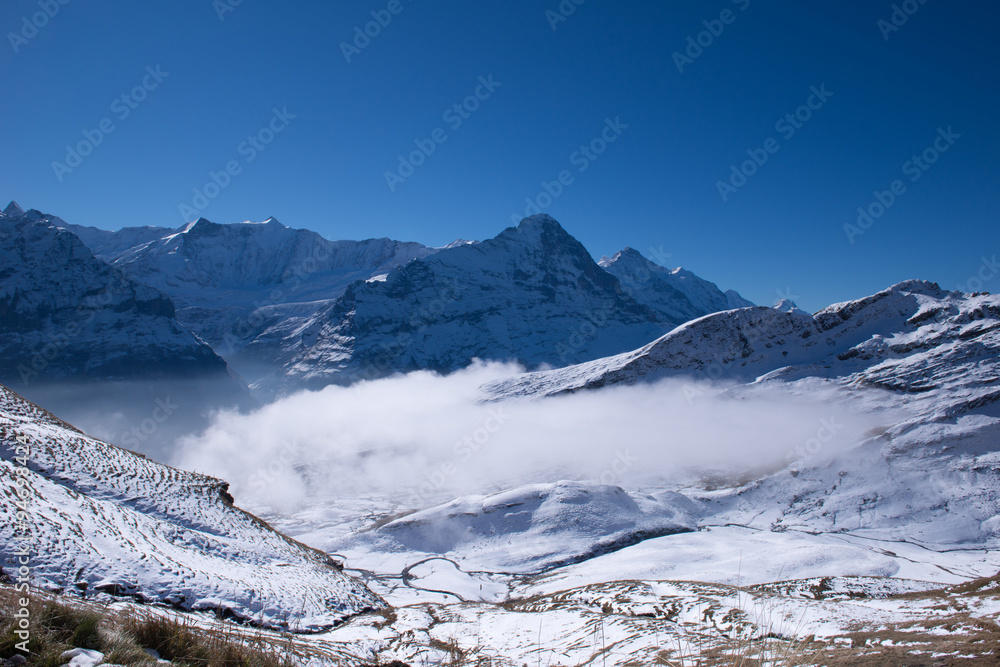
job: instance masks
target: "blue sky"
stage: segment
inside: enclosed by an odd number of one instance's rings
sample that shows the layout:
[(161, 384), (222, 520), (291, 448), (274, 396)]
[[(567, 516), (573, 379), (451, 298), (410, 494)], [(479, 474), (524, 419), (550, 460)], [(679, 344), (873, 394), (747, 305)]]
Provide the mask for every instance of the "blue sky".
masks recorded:
[[(894, 2), (724, 0), (693, 2), (574, 0), (556, 0), (456, 3), (421, 0), (272, 3), (259, 0), (183, 0), (141, 3), (106, 0), (9, 0), (0, 11), (0, 65), (6, 89), (4, 159), (0, 161), (0, 195), (78, 223), (113, 229), (142, 224), (177, 226), (191, 210), (220, 223), (275, 216), (289, 226), (311, 228), (330, 238), (392, 237), (440, 246), (456, 238), (493, 237), (534, 200), (585, 244), (596, 258), (629, 245), (670, 266), (682, 265), (761, 304), (788, 293), (808, 310), (870, 293), (911, 276), (934, 280), (951, 289), (968, 283), (1000, 249), (998, 82), (1000, 8), (993, 3), (935, 0), (899, 2), (893, 25)], [(880, 213), (875, 191), (889, 207), (852, 234), (859, 206)], [(435, 148), (411, 173), (398, 162), (419, 147)], [(386, 24), (345, 51), (366, 24), (379, 18)], [(225, 185), (201, 201), (194, 193), (212, 182), (210, 171)], [(733, 165), (753, 174), (723, 190)], [(986, 278), (982, 290), (1000, 290), (998, 275)], [(66, 150), (84, 142), (79, 163)], [(927, 151), (934, 164), (910, 162)], [(541, 196), (544, 181), (558, 197)]]

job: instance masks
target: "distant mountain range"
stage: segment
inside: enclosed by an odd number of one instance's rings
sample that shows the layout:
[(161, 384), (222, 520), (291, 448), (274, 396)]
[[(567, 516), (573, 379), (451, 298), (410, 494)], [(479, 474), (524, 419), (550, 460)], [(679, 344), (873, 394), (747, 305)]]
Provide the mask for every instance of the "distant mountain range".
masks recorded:
[[(626, 351), (656, 338), (681, 323), (709, 313), (752, 304), (732, 291), (727, 292), (687, 271), (660, 267), (629, 248), (598, 264), (575, 238), (548, 215), (535, 215), (483, 242), (457, 241), (441, 249), (387, 239), (331, 242), (308, 230), (290, 229), (272, 218), (260, 223), (215, 224), (203, 218), (175, 229), (146, 226), (110, 231), (74, 225), (36, 211), (25, 213), (14, 203), (1, 221), (8, 227), (23, 219), (38, 220), (92, 251), (91, 270), (123, 275), (159, 300), (177, 332), (183, 331), (207, 353), (203, 341), (228, 362), (259, 397), (424, 368), (445, 372), (467, 366), (474, 358), (515, 361), (530, 367), (562, 366)], [(94, 378), (89, 367), (60, 369), (62, 377)], [(39, 298), (55, 289), (51, 284), (39, 287)], [(90, 349), (98, 342), (99, 334), (83, 347)]]
[(420, 244), (378, 239), (359, 241), (328, 241), (312, 231), (287, 228), (272, 217), (261, 223), (215, 224), (203, 218), (175, 229), (153, 227), (127, 228), (114, 232), (66, 224), (97, 256), (136, 279), (168, 294), (177, 306), (177, 319), (224, 355), (240, 350), (258, 332), (263, 321), (309, 313), (339, 297), (352, 282), (366, 279), (436, 251)]

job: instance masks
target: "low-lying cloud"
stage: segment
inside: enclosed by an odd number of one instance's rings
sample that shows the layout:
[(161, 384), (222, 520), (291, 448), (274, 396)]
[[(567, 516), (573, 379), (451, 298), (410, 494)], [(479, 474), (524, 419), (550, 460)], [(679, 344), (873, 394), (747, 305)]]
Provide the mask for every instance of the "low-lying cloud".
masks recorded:
[(447, 376), (424, 372), (293, 395), (249, 414), (221, 412), (205, 432), (181, 439), (174, 464), (227, 479), (239, 504), (256, 509), (286, 513), (317, 503), (377, 495), (391, 497), (407, 508), (426, 507), (464, 494), (482, 493), (530, 482), (585, 478), (634, 489), (655, 484), (769, 472), (801, 459), (831, 455), (859, 441), (879, 420), (858, 402), (824, 383), (733, 388), (686, 383), (680, 380), (583, 392), (543, 399), (483, 403), (482, 384), (522, 371), (513, 365), (479, 364)]

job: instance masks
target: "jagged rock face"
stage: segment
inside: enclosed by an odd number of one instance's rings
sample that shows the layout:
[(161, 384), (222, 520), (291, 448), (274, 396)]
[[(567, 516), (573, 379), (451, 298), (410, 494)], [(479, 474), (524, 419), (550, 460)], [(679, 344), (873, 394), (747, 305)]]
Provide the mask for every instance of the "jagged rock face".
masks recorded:
[(285, 368), (280, 382), (286, 386), (304, 384), (313, 386), (422, 368), (448, 372), (465, 366), (474, 358), (517, 361), (532, 367), (544, 363), (559, 366), (624, 350), (655, 337), (664, 329), (655, 312), (629, 296), (615, 277), (598, 267), (584, 247), (551, 218), (543, 215), (526, 218), (517, 228), (508, 228), (492, 240), (447, 249), (394, 270), (383, 280), (353, 284), (337, 302), (294, 331), (287, 331), (279, 341), (257, 341), (247, 352), (268, 355)]
[(85, 435), (0, 385), (0, 486), (8, 491), (0, 495), (0, 512), (6, 519), (0, 527), (0, 558), (4, 572), (13, 581), (21, 545), (29, 545), (32, 585), (69, 594), (114, 595), (191, 610), (213, 610), (252, 623), (283, 629), (313, 631), (329, 628), (362, 611), (385, 605), (360, 583), (343, 574), (330, 557), (279, 534), (257, 518), (235, 507), (225, 481), (169, 467)]
[(94, 256), (75, 235), (55, 225), (53, 220), (37, 211), (22, 213), (10, 206), (0, 218), (0, 346), (0, 379), (16, 386), (66, 380), (136, 379), (226, 373), (226, 364), (211, 348), (183, 328), (174, 317), (174, 307), (168, 296), (136, 281)]
[(174, 230), (153, 227), (127, 228), (114, 233), (83, 227), (80, 232), (95, 252), (132, 277), (167, 293), (178, 307), (178, 319), (225, 356), (240, 349), (267, 325), (288, 318), (304, 318), (342, 294), (350, 283), (384, 273), (415, 258), (427, 256), (436, 250), (419, 244), (380, 239), (357, 241), (328, 241), (312, 231), (291, 229), (271, 218), (262, 223), (216, 224), (203, 218)]

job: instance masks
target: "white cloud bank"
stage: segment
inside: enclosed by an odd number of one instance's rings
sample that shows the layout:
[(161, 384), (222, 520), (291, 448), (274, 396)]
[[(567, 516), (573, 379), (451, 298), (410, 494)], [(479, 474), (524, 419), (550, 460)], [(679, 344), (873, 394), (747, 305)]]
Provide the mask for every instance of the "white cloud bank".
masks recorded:
[(181, 439), (174, 464), (227, 479), (239, 504), (286, 513), (320, 502), (374, 495), (392, 496), (407, 507), (424, 507), (464, 494), (490, 491), (523, 483), (564, 479), (592, 479), (631, 488), (703, 474), (729, 475), (773, 470), (796, 457), (831, 454), (857, 442), (879, 420), (860, 401), (821, 383), (730, 389), (701, 386), (705, 391), (691, 397), (691, 385), (678, 380), (628, 387), (615, 387), (538, 400), (483, 403), (480, 385), (521, 371), (512, 365), (478, 364), (448, 376), (425, 372), (289, 396), (248, 415), (221, 412), (205, 432)]

